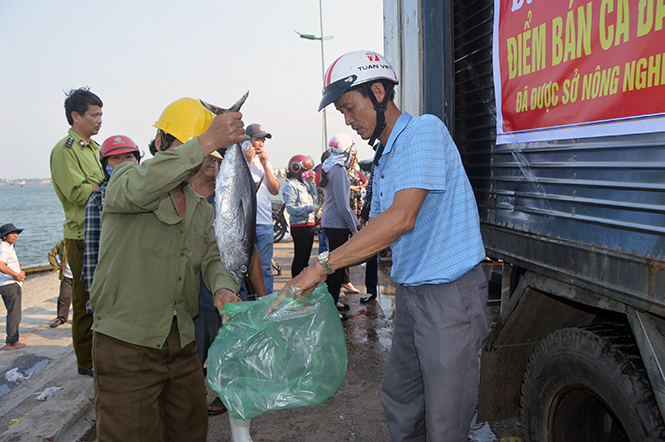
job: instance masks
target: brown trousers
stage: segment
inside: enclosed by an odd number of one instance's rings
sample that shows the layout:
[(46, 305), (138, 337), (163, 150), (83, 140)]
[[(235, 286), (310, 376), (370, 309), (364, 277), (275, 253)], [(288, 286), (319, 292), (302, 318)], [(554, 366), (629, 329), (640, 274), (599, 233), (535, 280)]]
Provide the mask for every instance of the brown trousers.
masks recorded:
[(176, 319), (175, 318), (169, 335), (161, 350), (130, 344), (97, 332), (93, 333), (93, 351), (97, 442), (144, 442), (161, 440), (160, 435), (169, 442), (206, 442), (208, 416), (207, 412), (205, 384), (196, 341), (181, 348)]
[(91, 353), (92, 343), (92, 333), (91, 328), (93, 321), (93, 316), (86, 312), (86, 308), (87, 296), (84, 283), (81, 279), (83, 265), (84, 245), (84, 240), (65, 239), (65, 245), (67, 254), (67, 258), (72, 274), (72, 289), (71, 300), (73, 312), (72, 315), (72, 327), (71, 325), (73, 345), (77, 361), (77, 366), (81, 368), (89, 368), (93, 366)]

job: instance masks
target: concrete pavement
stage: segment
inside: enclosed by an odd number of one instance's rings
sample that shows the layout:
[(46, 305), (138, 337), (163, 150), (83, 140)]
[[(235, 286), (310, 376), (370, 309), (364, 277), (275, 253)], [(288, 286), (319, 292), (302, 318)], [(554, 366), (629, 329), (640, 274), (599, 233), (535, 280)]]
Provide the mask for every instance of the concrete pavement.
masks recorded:
[[(28, 278), (24, 286), (23, 319), (20, 330), (27, 347), (10, 351), (0, 350), (0, 441), (64, 441), (91, 442), (95, 440), (92, 378), (78, 375), (71, 340), (70, 322), (53, 330), (47, 326), (55, 317), (59, 282), (55, 273)], [(390, 345), (394, 312), (394, 285), (388, 276), (390, 261), (379, 265), (380, 294), (377, 301), (359, 305), (358, 300), (362, 294), (348, 295), (342, 301), (351, 305), (350, 320), (344, 322), (349, 360), (346, 377), (341, 387), (331, 398), (317, 406), (268, 412), (252, 420), (252, 436), (256, 442), (335, 441), (349, 441), (382, 442), (391, 439), (378, 394)], [(478, 442), (487, 442), (496, 440), (520, 442), (521, 430), (512, 419), (479, 428), (472, 440)], [(293, 243), (287, 239), (275, 244), (274, 258), (283, 273), (275, 277), (274, 290), (280, 290), (290, 278)], [(209, 418), (208, 440), (212, 442), (226, 442), (230, 440), (228, 417), (224, 414)], [(6, 383), (5, 373), (16, 366), (22, 374), (35, 373), (17, 385)], [(357, 266), (351, 269), (351, 280), (356, 287), (363, 289), (364, 268)], [(38, 401), (35, 397), (49, 387), (62, 387), (48, 401)], [(0, 305), (0, 339), (5, 340), (5, 307)], [(318, 244), (314, 243), (310, 263), (316, 257)], [(207, 401), (215, 397), (210, 390)], [(19, 422), (9, 429), (11, 422)]]
[[(92, 378), (78, 375), (71, 339), (71, 320), (58, 328), (50, 328), (49, 324), (56, 316), (56, 311), (59, 281), (55, 272), (28, 277), (23, 286), (23, 316), (19, 332), (24, 338), (25, 348), (8, 351), (0, 349), (0, 441), (68, 441), (94, 441), (94, 435), (87, 435), (94, 424), (93, 389)], [(275, 244), (274, 259), (282, 273), (275, 276), (274, 290), (280, 290), (291, 277), (290, 271), (293, 249), (293, 242), (287, 238)], [(216, 425), (222, 420), (225, 427), (229, 425), (225, 414), (222, 418), (210, 421), (209, 440), (219, 440), (220, 434), (229, 434)], [(380, 354), (386, 353), (390, 340), (390, 329), (384, 325), (379, 332)], [(30, 378), (15, 384), (6, 382), (5, 373), (14, 368)], [(392, 317), (393, 307), (392, 296), (380, 297), (378, 308), (387, 312), (382, 317)], [(373, 388), (375, 395), (373, 407), (377, 412), (382, 428), (381, 435), (388, 431), (381, 412), (378, 388)], [(48, 387), (62, 387), (48, 401), (40, 401), (35, 398)], [(362, 286), (365, 271), (358, 266), (352, 273), (352, 281), (358, 288)], [(0, 307), (0, 339), (5, 340), (5, 310), (4, 305)], [(350, 315), (365, 317), (365, 311), (355, 301)], [(353, 333), (364, 343), (366, 339), (364, 328)], [(319, 243), (315, 242), (312, 252), (312, 263), (317, 253)], [(383, 287), (383, 291), (389, 294), (395, 291), (390, 287)], [(371, 333), (375, 333), (372, 325), (366, 325)]]
[[(0, 395), (0, 441), (75, 441), (92, 426), (92, 409), (93, 387), (91, 377), (78, 375), (71, 339), (71, 327), (69, 322), (57, 328), (50, 328), (49, 324), (56, 316), (57, 297), (60, 283), (55, 272), (28, 277), (23, 285), (23, 315), (20, 327), (20, 335), (24, 338), (25, 348), (9, 351), (0, 349)], [(5, 374), (13, 368), (18, 368), (18, 372), (30, 378), (16, 383), (8, 383)], [(6, 311), (3, 304), (0, 308), (0, 339), (4, 342), (6, 335)], [(62, 387), (50, 399), (41, 402), (35, 398), (49, 387)]]

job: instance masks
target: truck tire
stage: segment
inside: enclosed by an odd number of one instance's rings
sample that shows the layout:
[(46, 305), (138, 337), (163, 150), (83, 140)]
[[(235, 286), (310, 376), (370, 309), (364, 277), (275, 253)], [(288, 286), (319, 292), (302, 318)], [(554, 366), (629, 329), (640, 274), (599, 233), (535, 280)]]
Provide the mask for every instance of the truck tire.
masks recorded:
[(636, 346), (629, 328), (622, 324), (598, 324), (590, 326), (557, 330), (546, 337), (533, 352), (527, 365), (522, 385), (521, 406), (521, 415), (527, 442), (622, 442), (665, 441), (665, 428)]

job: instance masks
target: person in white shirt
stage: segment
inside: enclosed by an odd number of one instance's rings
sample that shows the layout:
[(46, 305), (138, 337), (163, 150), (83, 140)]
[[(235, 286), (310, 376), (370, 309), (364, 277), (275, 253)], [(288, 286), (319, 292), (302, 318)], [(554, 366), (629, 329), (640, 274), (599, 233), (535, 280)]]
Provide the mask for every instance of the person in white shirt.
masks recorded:
[(0, 227), (0, 236), (2, 240), (0, 243), (0, 293), (7, 310), (6, 326), (7, 330), (6, 344), (4, 349), (9, 350), (24, 348), (26, 344), (19, 342), (19, 326), (22, 314), (22, 282), (25, 278), (25, 273), (20, 267), (14, 247), (18, 234), (24, 230), (17, 228), (10, 223)]
[(266, 293), (271, 294), (273, 290), (273, 275), (271, 265), (273, 254), (273, 235), (272, 204), (269, 195), (277, 195), (280, 189), (280, 185), (275, 176), (264, 147), (266, 138), (271, 140), (272, 136), (258, 122), (248, 125), (245, 132), (249, 139), (245, 144), (244, 152), (255, 182), (260, 183), (257, 193), (256, 245), (259, 253)]

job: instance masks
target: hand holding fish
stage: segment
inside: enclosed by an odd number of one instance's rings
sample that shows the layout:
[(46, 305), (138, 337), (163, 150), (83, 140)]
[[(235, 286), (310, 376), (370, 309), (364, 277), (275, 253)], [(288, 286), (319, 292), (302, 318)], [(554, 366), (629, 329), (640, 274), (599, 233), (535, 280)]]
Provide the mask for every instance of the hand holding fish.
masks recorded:
[(242, 121), (242, 114), (239, 112), (230, 112), (218, 115), (216, 115), (207, 131), (198, 137), (204, 157), (216, 150), (225, 147), (230, 146), (236, 143), (242, 143), (246, 138), (244, 130), (244, 125)]
[[(240, 286), (245, 279), (250, 265), (250, 260), (254, 246), (254, 241), (256, 229), (256, 190), (252, 175), (243, 155), (241, 143), (246, 140), (245, 132), (242, 127), (242, 123), (239, 118), (231, 123), (235, 139), (232, 145), (228, 145), (224, 158), (216, 174), (215, 183), (215, 219), (214, 226), (217, 245), (220, 253), (220, 260), (232, 279)], [(248, 92), (230, 108), (226, 109), (201, 101), (205, 107), (216, 115), (213, 124), (221, 118), (238, 113), (249, 93)], [(216, 294), (214, 302), (216, 307), (221, 310), (226, 299), (231, 299), (227, 302), (238, 302), (239, 298), (227, 289), (226, 293)]]
[(240, 302), (241, 300), (237, 295), (230, 290), (226, 289), (220, 289), (215, 292), (214, 299), (214, 304), (220, 313), (221, 314), (225, 303), (231, 303)]

